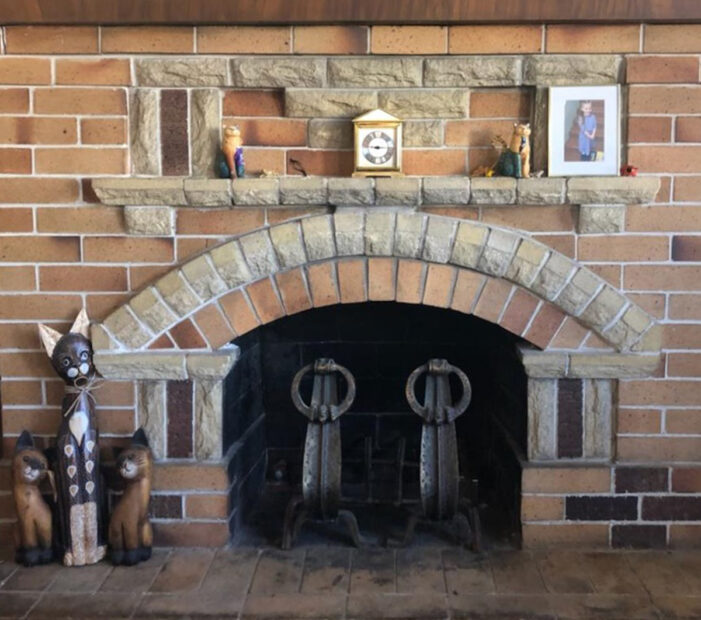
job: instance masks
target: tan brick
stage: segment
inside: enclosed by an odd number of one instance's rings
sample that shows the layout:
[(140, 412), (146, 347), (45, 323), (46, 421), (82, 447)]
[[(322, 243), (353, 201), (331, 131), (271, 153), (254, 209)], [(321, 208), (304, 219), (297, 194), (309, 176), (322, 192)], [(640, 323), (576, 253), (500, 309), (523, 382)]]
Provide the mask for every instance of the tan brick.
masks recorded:
[(319, 150), (310, 149), (304, 150), (289, 150), (287, 153), (287, 174), (298, 174), (299, 172), (292, 164), (291, 159), (296, 159), (303, 168), (309, 175), (332, 176), (338, 176), (345, 177), (350, 176), (353, 169), (353, 151), (347, 151)]
[(26, 113), (29, 109), (29, 90), (25, 88), (6, 88), (4, 89), (0, 89), (0, 113)]
[(528, 467), (522, 471), (522, 490), (524, 494), (533, 493), (556, 493), (571, 494), (594, 493), (608, 493), (611, 489), (611, 469), (606, 467)]
[(653, 117), (637, 116), (628, 118), (628, 139), (629, 143), (643, 142), (646, 143), (667, 143), (671, 141), (672, 137), (672, 117)]
[(299, 267), (289, 271), (276, 274), (275, 278), (285, 309), (285, 313), (289, 315), (304, 311), (310, 309), (312, 305), (307, 289), (302, 271)]
[(247, 144), (254, 146), (306, 146), (307, 132), (307, 122), (303, 120), (289, 119), (242, 119), (236, 118), (228, 119), (224, 118), (225, 124), (234, 124), (239, 126)]
[(0, 148), (0, 173), (9, 174), (31, 174), (32, 170), (31, 153), (31, 149), (9, 148)]
[(490, 278), (482, 290), (474, 309), (474, 314), (479, 317), (496, 324), (500, 316), (513, 287), (511, 283), (501, 279), (495, 278)]
[(701, 86), (631, 86), (629, 90), (629, 112), (635, 114), (645, 113), (672, 114), (697, 113), (701, 112)]
[(221, 298), (219, 302), (221, 307), (228, 319), (230, 324), (239, 336), (257, 327), (260, 323), (243, 294), (240, 291), (236, 290)]
[(169, 335), (179, 348), (184, 349), (199, 349), (206, 348), (206, 343), (193, 323), (189, 318), (173, 326), (169, 331)]
[(690, 524), (691, 525), (672, 523), (669, 528), (669, 546), (673, 549), (682, 549), (686, 550), (699, 548), (701, 545), (701, 526)]
[(200, 547), (222, 547), (228, 543), (230, 535), (227, 522), (182, 522), (174, 521), (153, 523), (154, 535), (154, 545), (170, 547), (190, 547), (194, 545)]
[(372, 26), (371, 31), (371, 53), (376, 54), (444, 54), (447, 50), (447, 27), (437, 26)]
[(7, 405), (21, 405), (42, 404), (43, 400), (42, 381), (35, 381), (21, 380), (19, 381), (3, 381), (2, 386), (3, 401)]
[(695, 53), (701, 52), (701, 25), (693, 24), (686, 24), (684, 25), (646, 25), (644, 31), (644, 42), (643, 49), (646, 53), (650, 52)]
[(698, 404), (698, 395), (701, 388), (701, 382), (690, 380), (674, 380), (670, 381), (662, 380), (646, 381), (621, 381), (619, 385), (619, 400), (621, 404), (640, 406), (641, 405), (693, 405)]
[(550, 53), (601, 53), (634, 52), (639, 51), (640, 41), (640, 25), (636, 24), (626, 25), (566, 25), (547, 25), (546, 30), (546, 51)]
[(528, 330), (524, 335), (525, 339), (539, 347), (545, 349), (560, 327), (565, 317), (563, 313), (552, 304), (544, 303), (533, 320)]
[(72, 118), (34, 117), (8, 117), (0, 117), (0, 142), (8, 144), (71, 144), (77, 142), (77, 132), (76, 119)]
[(680, 410), (668, 409), (665, 418), (665, 427), (667, 432), (671, 434), (701, 434), (701, 409), (682, 409)]
[(466, 151), (461, 149), (430, 149), (424, 150), (412, 149), (408, 149), (403, 152), (403, 172), (408, 175), (463, 175), (466, 171)]
[(286, 174), (287, 167), (286, 150), (279, 148), (253, 148), (246, 149), (245, 162), (246, 160), (246, 171), (250, 174), (259, 174), (265, 172), (272, 172), (282, 175)]
[(669, 239), (665, 236), (638, 236), (634, 235), (616, 236), (583, 236), (578, 239), (578, 258), (582, 261), (611, 262), (666, 261), (669, 257)]
[(94, 149), (69, 148), (63, 149), (40, 149), (35, 151), (35, 164), (37, 173), (60, 174), (126, 174), (127, 150), (114, 148)]
[(117, 118), (113, 119), (81, 119), (81, 142), (84, 144), (123, 144), (127, 143), (126, 125), (126, 119), (122, 118)]
[(626, 75), (628, 83), (693, 83), (698, 82), (699, 66), (699, 59), (694, 57), (656, 56), (633, 56), (627, 59)]
[(701, 142), (701, 117), (678, 117), (676, 121), (675, 132), (675, 140), (678, 142)]
[(423, 304), (438, 307), (446, 308), (450, 305), (455, 280), (457, 275), (457, 270), (451, 266), (435, 264), (429, 264), (425, 283), (423, 299)]
[(619, 461), (645, 462), (664, 461), (678, 462), (682, 461), (697, 462), (701, 453), (701, 437), (667, 437), (663, 436), (647, 437), (619, 436), (617, 440), (617, 454)]
[(527, 549), (557, 547), (609, 547), (609, 524), (575, 523), (551, 524), (525, 523), (522, 528), (523, 547)]
[(85, 233), (122, 234), (125, 232), (122, 207), (109, 207), (101, 205), (97, 207), (84, 206), (80, 207), (43, 207), (37, 208), (37, 228), (38, 232)]
[(530, 116), (531, 98), (527, 90), (491, 89), (489, 90), (472, 92), (470, 96), (470, 118), (526, 118)]
[(39, 277), (40, 289), (44, 291), (127, 291), (127, 278), (126, 267), (94, 267), (74, 266), (69, 269), (63, 267), (42, 266), (39, 270)]
[(197, 53), (230, 54), (276, 54), (287, 53), (291, 51), (291, 28), (286, 26), (276, 27), (254, 26), (199, 26), (197, 30)]
[(500, 120), (472, 120), (447, 121), (445, 127), (445, 144), (448, 146), (465, 146), (490, 147), (495, 135), (500, 135), (503, 137), (509, 137), (513, 129), (513, 124), (514, 120), (510, 119)]
[(247, 286), (247, 293), (262, 324), (266, 324), (284, 316), (285, 312), (270, 279), (265, 278)]
[(667, 375), (671, 377), (701, 377), (701, 354), (697, 353), (667, 353)]
[(0, 267), (0, 290), (5, 291), (23, 291), (34, 290), (36, 287), (34, 267), (30, 266), (21, 266), (19, 267)]
[(171, 239), (155, 238), (135, 238), (101, 237), (85, 237), (83, 249), (84, 251), (83, 260), (93, 262), (116, 262), (120, 263), (143, 262), (173, 262), (173, 243)]
[(505, 25), (461, 25), (449, 27), (449, 54), (483, 54), (536, 53), (541, 52), (542, 38), (542, 26), (538, 25), (513, 26)]
[(692, 177), (676, 177), (674, 187), (674, 201), (680, 201), (691, 202), (698, 201), (701, 194), (701, 176), (694, 176)]
[(701, 273), (701, 266), (691, 265), (660, 266), (656, 265), (626, 265), (624, 269), (624, 287), (629, 290), (685, 290), (692, 291), (697, 289)]
[(101, 49), (103, 53), (190, 53), (194, 51), (194, 29), (190, 27), (158, 26), (119, 26), (115, 27), (102, 27), (101, 40)]
[(550, 343), (550, 348), (557, 349), (578, 349), (582, 344), (585, 338), (590, 332), (577, 321), (573, 318), (568, 316), (556, 335)]
[(564, 497), (543, 496), (529, 495), (523, 495), (521, 499), (521, 519), (526, 522), (535, 521), (556, 521), (564, 519)]
[(123, 89), (60, 88), (62, 89), (39, 89), (34, 91), (34, 113), (43, 114), (126, 115), (126, 97)]
[(334, 262), (326, 262), (307, 266), (307, 276), (313, 305), (315, 308), (339, 303), (338, 293), (335, 278)]
[(228, 487), (228, 479), (225, 469), (220, 465), (206, 465), (194, 463), (181, 465), (169, 464), (159, 464), (154, 469), (153, 488), (157, 491), (181, 490), (226, 491)]
[(533, 231), (573, 231), (575, 224), (575, 210), (570, 206), (521, 206), (516, 208), (491, 207), (487, 206), (483, 207), (483, 213), (482, 222), (494, 224)]
[[(34, 434), (45, 435), (51, 435), (55, 430), (55, 425), (59, 424), (61, 416), (60, 409), (15, 409), (3, 411), (5, 433), (18, 434), (25, 429)], [(54, 425), (54, 430), (51, 429), (52, 425)]]
[[(80, 295), (29, 294), (22, 296), (22, 305), (20, 306), (16, 303), (17, 297), (12, 295), (6, 295), (0, 296), (0, 319), (25, 320), (58, 320), (67, 321), (71, 320), (71, 313), (75, 316), (82, 306)], [(4, 334), (4, 342), (9, 342), (11, 334)], [(32, 330), (36, 329), (35, 325)]]
[[(648, 434), (659, 433), (661, 429), (661, 410), (655, 409), (619, 408), (617, 417), (618, 427), (618, 433), (625, 434)], [(667, 422), (668, 431), (669, 433), (669, 422)]]
[[(366, 268), (366, 262), (361, 259), (339, 260), (337, 266), (338, 281), (340, 294), (341, 303), (355, 303), (367, 301)], [(400, 264), (400, 274), (401, 272), (401, 262)]]
[(363, 54), (367, 52), (369, 35), (367, 26), (294, 26), (294, 52), (300, 54)]
[(628, 206), (626, 217), (626, 231), (655, 232), (666, 232), (701, 231), (701, 210), (694, 206), (660, 206), (646, 207)]
[(207, 340), (212, 349), (217, 349), (235, 338), (235, 334), (224, 317), (219, 307), (216, 303), (211, 303), (194, 314), (193, 319), (200, 331)]
[[(629, 151), (630, 161), (634, 161), (639, 167), (647, 172), (673, 172), (692, 173), (701, 171), (701, 146), (630, 146)], [(701, 91), (698, 96), (701, 100)]]
[(368, 260), (368, 299), (372, 301), (390, 301), (395, 299), (395, 260), (387, 258), (372, 258)]
[(451, 304), (452, 309), (468, 314), (472, 312), (477, 296), (481, 291), (484, 283), (487, 279), (481, 274), (464, 269), (460, 269), (456, 280), (453, 297)]
[(701, 294), (681, 294), (679, 295), (673, 294), (669, 296), (669, 319), (688, 320), (701, 319)]
[(51, 84), (51, 71), (50, 60), (37, 58), (24, 58), (0, 57), (0, 84)]
[(521, 335), (529, 323), (539, 303), (538, 298), (522, 289), (517, 288), (504, 311), (502, 318), (498, 321), (500, 326), (517, 335)]
[(284, 112), (284, 100), (282, 90), (230, 90), (225, 92), (222, 107), (222, 114), (225, 116), (265, 116), (274, 117), (283, 116)]
[(185, 208), (177, 210), (177, 234), (207, 234), (234, 235), (256, 229), (264, 224), (264, 211), (258, 208), (216, 209), (206, 209), (200, 210), (189, 208)]
[(81, 54), (98, 53), (98, 29), (93, 26), (52, 26), (9, 26), (5, 27), (6, 45), (6, 53), (11, 54), (66, 54), (70, 53)]
[(32, 238), (30, 243), (27, 237), (9, 237), (0, 237), (0, 262), (74, 262), (80, 260), (80, 241), (78, 237), (53, 237), (45, 236)]
[(410, 303), (417, 304), (421, 302), (423, 296), (424, 282), (427, 270), (423, 262), (410, 260), (400, 259), (398, 263), (397, 285), (396, 298), (399, 303)]
[(228, 498), (226, 494), (215, 495), (199, 494), (191, 494), (185, 496), (185, 515), (187, 518), (200, 519), (219, 519), (228, 517)]
[(57, 59), (56, 64), (56, 84), (79, 85), (131, 85), (131, 72), (129, 60), (123, 59), (103, 58), (98, 60), (91, 60)]

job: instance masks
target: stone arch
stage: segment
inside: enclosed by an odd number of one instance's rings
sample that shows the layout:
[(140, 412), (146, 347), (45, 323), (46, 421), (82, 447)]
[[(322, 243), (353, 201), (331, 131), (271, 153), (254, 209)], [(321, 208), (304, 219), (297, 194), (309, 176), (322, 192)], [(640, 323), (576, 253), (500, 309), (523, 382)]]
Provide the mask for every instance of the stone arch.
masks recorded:
[(343, 208), (332, 215), (307, 216), (242, 234), (193, 258), (145, 288), (92, 329), (96, 351), (129, 352), (159, 349), (213, 350), (252, 329), (286, 315), (329, 304), (369, 301), (394, 301), (447, 307), (489, 320), (542, 348), (578, 349), (588, 329), (599, 336), (601, 345), (622, 352), (658, 352), (660, 347), (659, 328), (652, 317), (610, 284), (579, 263), (518, 231), (455, 218), (402, 211)]

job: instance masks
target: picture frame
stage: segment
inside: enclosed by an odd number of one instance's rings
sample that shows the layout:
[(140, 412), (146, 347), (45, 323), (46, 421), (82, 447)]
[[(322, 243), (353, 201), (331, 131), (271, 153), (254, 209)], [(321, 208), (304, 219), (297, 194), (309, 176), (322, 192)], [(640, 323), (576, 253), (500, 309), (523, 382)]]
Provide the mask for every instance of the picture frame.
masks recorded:
[(587, 176), (618, 175), (620, 166), (620, 88), (617, 84), (605, 86), (573, 86), (551, 87), (549, 91), (548, 130), (548, 176)]

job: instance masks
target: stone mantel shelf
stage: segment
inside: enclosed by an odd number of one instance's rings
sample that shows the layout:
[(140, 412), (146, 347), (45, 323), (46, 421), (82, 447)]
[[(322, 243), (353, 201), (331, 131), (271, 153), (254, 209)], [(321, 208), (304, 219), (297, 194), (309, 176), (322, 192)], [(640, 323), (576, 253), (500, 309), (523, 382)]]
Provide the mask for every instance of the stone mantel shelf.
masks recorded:
[(524, 179), (500, 177), (427, 176), (423, 177), (369, 178), (283, 176), (262, 178), (220, 179), (169, 177), (127, 177), (99, 178), (92, 181), (93, 190), (103, 204), (125, 206), (188, 206), (200, 208), (214, 207), (299, 205), (332, 206), (391, 206), (414, 207), (421, 205), (599, 205), (627, 205), (653, 202), (661, 184), (658, 177), (547, 177)]

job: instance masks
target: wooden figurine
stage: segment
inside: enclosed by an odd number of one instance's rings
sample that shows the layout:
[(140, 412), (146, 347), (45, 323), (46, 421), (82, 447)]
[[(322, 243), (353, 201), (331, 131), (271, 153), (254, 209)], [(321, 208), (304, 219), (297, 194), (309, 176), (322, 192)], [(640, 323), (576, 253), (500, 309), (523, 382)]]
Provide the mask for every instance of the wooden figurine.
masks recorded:
[(31, 434), (27, 431), (23, 431), (17, 441), (12, 466), (13, 491), (17, 518), (15, 528), (16, 562), (28, 566), (51, 562), (53, 558), (52, 537), (52, 517), (51, 510), (42, 497), (39, 487), (44, 478), (48, 478), (55, 496), (56, 492), (53, 474), (48, 466), (47, 460), (40, 450), (36, 449)]
[(152, 545), (152, 530), (148, 515), (152, 480), (153, 459), (147, 438), (141, 427), (133, 435), (131, 445), (118, 455), (116, 468), (126, 485), (123, 495), (113, 512), (109, 526), (109, 543), (112, 561), (116, 565), (132, 565), (150, 558)]
[(242, 178), (245, 173), (245, 165), (243, 155), (243, 141), (241, 136), (241, 132), (238, 126), (224, 126), (224, 136), (221, 148), (221, 154), (218, 161), (218, 173), (221, 178)]
[(95, 401), (92, 391), (96, 385), (97, 374), (92, 359), (93, 353), (89, 335), (89, 321), (85, 310), (81, 310), (69, 332), (64, 335), (44, 325), (39, 326), (41, 338), (55, 370), (66, 384), (62, 407), (62, 418), (57, 437), (57, 476), (59, 525), (64, 566), (80, 566), (99, 562), (105, 555), (106, 549), (102, 519), (102, 493), (100, 478), (98, 431), (94, 409)]
[(530, 143), (529, 138), (531, 134), (530, 123), (522, 124), (514, 123), (514, 129), (510, 140), (508, 144), (500, 136), (496, 136), (495, 141), (496, 145), (503, 149), (501, 154), (494, 168), (495, 175), (519, 178), (530, 178)]

